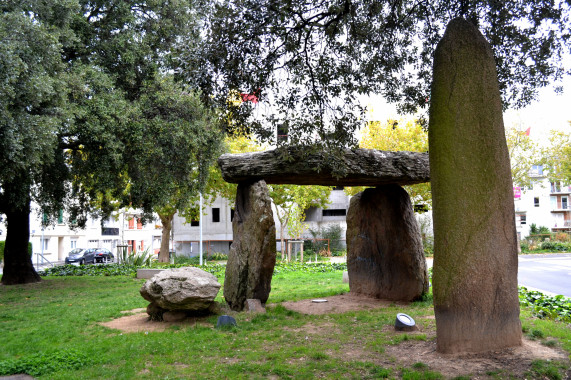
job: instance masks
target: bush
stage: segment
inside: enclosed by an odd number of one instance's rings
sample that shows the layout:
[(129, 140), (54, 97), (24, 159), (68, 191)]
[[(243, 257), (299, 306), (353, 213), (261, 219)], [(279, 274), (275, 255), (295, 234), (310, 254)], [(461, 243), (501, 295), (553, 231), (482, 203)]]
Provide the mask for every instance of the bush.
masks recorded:
[(210, 261), (224, 261), (228, 260), (228, 255), (220, 252), (215, 252), (207, 255), (207, 259)]
[(130, 255), (125, 247), (120, 253), (120, 262), (127, 265), (138, 266), (150, 266), (152, 262), (156, 260), (156, 256), (147, 249), (141, 252), (132, 252)]
[[(43, 271), (38, 272), (40, 276), (128, 276), (135, 277), (138, 267), (133, 265), (121, 264), (106, 264), (102, 265), (81, 265), (83, 266), (67, 265), (59, 266), (48, 268)], [(218, 264), (206, 264), (201, 266), (199, 268), (216, 276), (223, 274), (226, 266)], [(184, 264), (166, 264), (168, 265), (153, 264), (155, 268), (160, 265), (160, 268), (165, 269), (193, 266), (198, 267), (198, 265)]]
[[(330, 256), (330, 253), (324, 254), (329, 250), (330, 252), (343, 251), (342, 240), (343, 231), (341, 226), (338, 224), (331, 224), (317, 230), (308, 229), (314, 239), (324, 239), (326, 240), (304, 240), (304, 249), (310, 250), (318, 253), (323, 256), (323, 255)], [(329, 241), (329, 247), (327, 246)]]
[(553, 241), (545, 241), (540, 244), (540, 249), (543, 250), (554, 252), (563, 252), (570, 251), (571, 249), (571, 244)]
[(89, 358), (84, 354), (73, 350), (63, 350), (51, 353), (42, 353), (29, 355), (15, 360), (6, 360), (0, 361), (0, 376), (20, 374), (24, 373), (35, 377), (45, 375), (54, 372), (65, 370), (75, 370), (91, 362)]
[(555, 238), (556, 241), (563, 242), (570, 242), (571, 240), (571, 238), (569, 234), (562, 232), (558, 232), (560, 233), (556, 233)]
[(571, 322), (571, 299), (565, 297), (561, 295), (559, 295), (552, 297), (537, 291), (530, 291), (524, 287), (519, 287), (519, 299), (521, 305), (531, 307), (534, 315), (540, 318), (546, 318), (558, 320), (565, 322)]

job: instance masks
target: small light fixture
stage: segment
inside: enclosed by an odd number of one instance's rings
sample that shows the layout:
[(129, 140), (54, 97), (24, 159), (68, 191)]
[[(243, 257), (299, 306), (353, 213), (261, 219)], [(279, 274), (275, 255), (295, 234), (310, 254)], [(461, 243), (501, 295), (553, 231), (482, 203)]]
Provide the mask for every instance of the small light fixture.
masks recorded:
[(415, 322), (413, 318), (406, 314), (402, 313), (398, 313), (396, 317), (395, 324), (395, 329), (398, 331), (411, 331), (416, 330)]

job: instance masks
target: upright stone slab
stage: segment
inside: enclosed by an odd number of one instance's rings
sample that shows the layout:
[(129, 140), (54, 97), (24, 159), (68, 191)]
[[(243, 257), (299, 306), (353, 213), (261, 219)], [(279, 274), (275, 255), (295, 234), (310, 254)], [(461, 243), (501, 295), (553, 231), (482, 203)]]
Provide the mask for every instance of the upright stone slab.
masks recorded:
[(238, 185), (233, 226), (233, 242), (229, 252), (225, 275), (224, 290), (224, 297), (231, 309), (241, 311), (244, 307), (246, 299), (258, 299), (264, 304), (269, 296), (271, 285), (271, 280), (276, 259), (276, 234), (275, 227), (269, 194), (265, 181), (261, 180), (253, 183), (242, 183)]
[(450, 23), (435, 52), (430, 114), (429, 141), (430, 166), (433, 202), (435, 249), (433, 287), (437, 334), (437, 350), (442, 353), (487, 351), (522, 344), (517, 285), (517, 247), (511, 174), (502, 116), (502, 108), (495, 64), (491, 48), (475, 26), (463, 19), (454, 19)]
[(356, 293), (383, 299), (409, 301), (419, 298), (422, 294), (428, 291), (428, 278), (420, 231), (408, 193), (399, 185), (385, 185), (367, 189), (352, 198), (347, 216), (347, 261), (350, 291)]

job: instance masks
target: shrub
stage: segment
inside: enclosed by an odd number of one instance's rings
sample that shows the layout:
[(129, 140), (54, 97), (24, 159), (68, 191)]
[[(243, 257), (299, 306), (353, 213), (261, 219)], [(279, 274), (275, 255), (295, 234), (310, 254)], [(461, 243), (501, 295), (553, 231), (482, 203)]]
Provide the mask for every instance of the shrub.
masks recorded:
[(223, 261), (228, 260), (228, 255), (220, 252), (215, 252), (207, 255), (207, 259), (210, 261)]
[(563, 242), (570, 242), (571, 240), (571, 238), (569, 234), (562, 232), (558, 232), (560, 233), (556, 233), (555, 238), (556, 241)]
[(571, 244), (553, 241), (545, 241), (540, 244), (541, 251), (542, 250), (543, 250), (555, 252), (562, 252), (569, 251), (571, 248)]
[(72, 350), (62, 350), (52, 353), (42, 353), (29, 355), (15, 360), (6, 360), (0, 361), (0, 376), (20, 374), (24, 373), (35, 377), (45, 375), (50, 373), (64, 370), (77, 369), (91, 362), (85, 354)]
[(120, 262), (127, 265), (138, 266), (150, 266), (152, 262), (156, 260), (155, 255), (147, 249), (145, 251), (139, 252), (134, 251), (130, 255), (127, 250), (128, 249), (123, 249), (120, 253)]
[(565, 297), (561, 295), (559, 295), (552, 297), (537, 291), (530, 291), (523, 287), (519, 287), (519, 297), (521, 305), (531, 307), (534, 315), (540, 318), (546, 318), (560, 320), (564, 322), (571, 322), (571, 299)]

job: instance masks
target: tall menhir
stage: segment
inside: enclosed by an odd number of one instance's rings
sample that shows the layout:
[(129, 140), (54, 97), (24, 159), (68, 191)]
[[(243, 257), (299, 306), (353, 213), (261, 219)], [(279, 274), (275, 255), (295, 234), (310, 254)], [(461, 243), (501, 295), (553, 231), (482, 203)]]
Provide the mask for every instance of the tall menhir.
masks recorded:
[(520, 345), (522, 340), (517, 287), (517, 246), (511, 173), (502, 115), (502, 108), (494, 56), (489, 44), (475, 26), (463, 19), (454, 19), (449, 24), (435, 52), (431, 96), (429, 135), (429, 151), (433, 205), (435, 249), (433, 287), (437, 332), (437, 350), (444, 353), (485, 351)]

